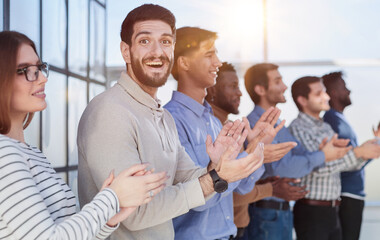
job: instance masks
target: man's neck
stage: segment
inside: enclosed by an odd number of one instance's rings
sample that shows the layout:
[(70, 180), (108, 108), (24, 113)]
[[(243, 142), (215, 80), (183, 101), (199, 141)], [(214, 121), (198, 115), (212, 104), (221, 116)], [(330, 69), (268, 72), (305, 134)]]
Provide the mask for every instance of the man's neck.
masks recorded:
[(265, 101), (262, 101), (256, 105), (259, 106), (265, 110), (267, 110), (271, 107), (276, 107), (276, 106), (275, 104), (271, 104)]
[[(178, 91), (190, 97), (202, 105), (203, 105), (205, 99), (206, 93), (207, 95), (206, 89), (188, 85), (189, 84), (185, 84), (186, 81), (178, 81)], [(189, 83), (189, 81), (186, 82)]]
[(228, 121), (228, 115), (230, 114), (221, 108), (215, 105), (211, 102), (210, 103), (210, 104), (213, 110), (214, 115), (218, 118), (223, 125)]
[(306, 109), (307, 110), (305, 110), (302, 112), (316, 119), (321, 120), (320, 116), (320, 112), (313, 112)]
[(343, 113), (343, 112), (345, 108), (345, 106), (343, 106), (343, 105), (339, 103), (334, 101), (330, 101), (330, 104), (331, 108), (332, 108), (337, 111), (341, 113)]
[[(127, 70), (127, 73), (131, 79), (139, 85), (141, 89), (150, 95), (153, 99), (157, 99), (157, 94), (158, 88), (156, 87), (152, 87), (145, 85), (138, 80), (137, 81), (137, 77), (131, 71)], [(129, 67), (128, 69), (130, 69)]]

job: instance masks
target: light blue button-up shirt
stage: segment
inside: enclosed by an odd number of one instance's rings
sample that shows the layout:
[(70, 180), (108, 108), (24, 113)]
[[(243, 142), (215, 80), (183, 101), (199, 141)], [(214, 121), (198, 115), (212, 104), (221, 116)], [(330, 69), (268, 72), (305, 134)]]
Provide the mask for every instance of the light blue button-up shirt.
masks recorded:
[[(288, 152), (283, 158), (278, 161), (270, 163), (264, 164), (265, 168), (265, 172), (263, 178), (272, 176), (276, 176), (294, 178), (300, 178), (308, 174), (315, 169), (319, 167), (324, 166), (325, 156), (322, 151), (310, 152), (305, 149), (302, 144), (299, 143), (286, 127), (283, 127), (277, 134), (272, 143), (274, 144), (286, 142), (291, 141), (297, 142), (297, 146)], [(247, 117), (247, 118), (252, 128), (254, 125), (265, 111), (264, 109), (256, 105), (254, 109)], [(283, 200), (277, 198), (274, 200)]]
[[(252, 190), (256, 181), (260, 178), (264, 171), (263, 166), (244, 179), (236, 182), (230, 183), (227, 190), (220, 194), (217, 193), (202, 206), (192, 209), (187, 213), (172, 220), (175, 230), (175, 239), (179, 239), (183, 240), (190, 239), (228, 239), (230, 235), (236, 235), (236, 227), (233, 221), (233, 197), (232, 192), (235, 191), (241, 194), (246, 194)], [(175, 120), (176, 125), (181, 143), (185, 147), (186, 151), (194, 162), (201, 167), (206, 167), (209, 163), (210, 159), (207, 153), (205, 144), (207, 135), (210, 135), (214, 141), (222, 128), (222, 124), (213, 114), (211, 106), (205, 101), (203, 106), (188, 96), (180, 92), (175, 91), (170, 102), (164, 106), (172, 115)], [(247, 156), (244, 151), (239, 157)]]

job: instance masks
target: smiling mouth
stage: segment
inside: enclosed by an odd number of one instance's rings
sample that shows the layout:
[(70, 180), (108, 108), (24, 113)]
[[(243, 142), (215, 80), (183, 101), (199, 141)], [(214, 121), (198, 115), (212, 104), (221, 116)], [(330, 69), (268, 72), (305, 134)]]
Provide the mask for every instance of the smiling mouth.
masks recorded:
[(36, 96), (41, 96), (45, 94), (44, 91), (39, 91), (41, 92), (34, 93), (31, 95)]
[(150, 67), (157, 68), (159, 68), (163, 66), (163, 62), (161, 61), (149, 61), (151, 62), (146, 62), (145, 64)]

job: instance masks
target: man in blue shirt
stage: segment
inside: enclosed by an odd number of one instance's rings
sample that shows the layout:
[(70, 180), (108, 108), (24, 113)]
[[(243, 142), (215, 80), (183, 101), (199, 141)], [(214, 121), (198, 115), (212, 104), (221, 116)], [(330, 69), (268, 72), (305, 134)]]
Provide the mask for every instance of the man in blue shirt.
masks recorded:
[[(265, 198), (273, 196), (288, 200), (297, 200), (302, 198), (305, 196), (306, 192), (303, 187), (295, 186), (293, 183), (298, 181), (299, 179), (271, 177), (266, 179), (261, 179), (261, 181), (256, 183), (254, 188), (250, 193), (243, 195), (236, 193), (233, 194), (234, 206), (234, 222), (238, 229), (236, 240), (249, 240), (247, 232), (245, 229), (248, 225), (250, 221), (248, 209), (249, 204)], [(206, 99), (212, 107), (215, 116), (223, 123), (229, 122), (228, 118), (229, 114), (238, 114), (239, 112), (240, 98), (242, 94), (239, 87), (239, 79), (236, 71), (233, 65), (223, 61), (223, 65), (219, 69), (215, 85), (207, 89), (207, 94)], [(276, 145), (283, 147), (284, 152), (279, 159), (292, 148), (295, 146), (295, 142), (284, 142)], [(271, 146), (265, 145), (266, 148)]]
[[(289, 202), (282, 199), (270, 197), (250, 205), (250, 214), (252, 220), (248, 228), (249, 239), (272, 240), (280, 239), (287, 240), (292, 240), (293, 216), (289, 206)], [(254, 109), (247, 117), (252, 127), (264, 112), (267, 108), (274, 107), (279, 103), (287, 102), (283, 94), (287, 89), (278, 70), (278, 66), (274, 64), (266, 63), (257, 64), (248, 69), (245, 75), (245, 83), (246, 89), (255, 105)], [(330, 140), (329, 142), (321, 144), (320, 151), (312, 152), (308, 152), (300, 143), (280, 160), (276, 162), (265, 164), (265, 173), (262, 177), (278, 176), (292, 178), (299, 178), (306, 175), (318, 167), (323, 166), (326, 161), (331, 161), (340, 158), (347, 152), (346, 148), (334, 147), (334, 140)], [(280, 143), (288, 141), (297, 141), (290, 133), (285, 126), (279, 131), (272, 143)], [(271, 150), (269, 146), (264, 150), (264, 155), (269, 154)]]
[[(172, 100), (164, 107), (172, 114), (175, 121), (181, 143), (196, 165), (204, 167), (209, 166), (210, 160), (207, 154), (205, 142), (209, 134), (214, 141), (222, 128), (220, 121), (213, 114), (210, 105), (204, 100), (206, 93), (206, 88), (214, 85), (218, 70), (221, 64), (216, 54), (216, 50), (214, 43), (217, 37), (216, 33), (198, 28), (188, 27), (177, 29), (176, 45), (174, 52), (174, 64), (172, 72), (175, 79), (178, 80), (178, 91), (173, 92)], [(173, 219), (176, 239), (229, 239), (236, 234), (236, 228), (233, 221), (233, 206), (232, 191), (236, 191), (240, 193), (247, 193), (253, 189), (255, 181), (258, 180), (265, 170), (261, 167), (245, 179), (228, 184), (228, 188), (225, 192), (217, 193), (202, 206), (191, 210), (186, 214)], [(247, 155), (244, 151), (241, 155)], [(261, 154), (261, 163), (263, 158)]]
[[(341, 172), (341, 183), (342, 187), (341, 198), (341, 204), (339, 210), (339, 216), (341, 224), (343, 240), (355, 240), (359, 239), (362, 220), (362, 216), (364, 205), (364, 200), (365, 196), (364, 189), (364, 166), (360, 170), (345, 172)], [(356, 135), (352, 128), (343, 114), (344, 109), (351, 104), (350, 93), (351, 92), (346, 86), (345, 82), (342, 77), (343, 73), (341, 72), (333, 72), (323, 76), (323, 82), (326, 88), (326, 91), (330, 97), (329, 103), (331, 108), (325, 114), (323, 118), (325, 122), (329, 123), (334, 131), (339, 134), (339, 138), (345, 138), (350, 140), (349, 146), (357, 147), (358, 143)], [(370, 163), (368, 160), (366, 164)]]

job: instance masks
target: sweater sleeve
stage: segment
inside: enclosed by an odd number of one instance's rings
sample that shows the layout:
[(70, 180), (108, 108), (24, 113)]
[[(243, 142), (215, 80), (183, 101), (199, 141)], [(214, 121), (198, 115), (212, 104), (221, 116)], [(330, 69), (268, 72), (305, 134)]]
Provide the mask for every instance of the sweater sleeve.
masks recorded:
[[(94, 199), (82, 209), (79, 213), (69, 216), (60, 216), (53, 218), (51, 211), (54, 206), (51, 205), (47, 206), (44, 200), (50, 196), (43, 195), (37, 187), (27, 162), (28, 156), (18, 150), (11, 145), (0, 146), (0, 212), (1, 216), (0, 225), (0, 238), (5, 239), (9, 238), (16, 239), (93, 239), (96, 235), (109, 219), (119, 211), (119, 205), (118, 200), (114, 192), (110, 189), (106, 189), (96, 195)], [(45, 192), (50, 191), (62, 191), (60, 184), (56, 184), (49, 189), (44, 189)], [(101, 239), (107, 237), (113, 230), (109, 229)]]
[[(164, 155), (169, 153), (162, 150), (156, 150), (162, 147), (144, 141), (148, 138), (142, 135), (149, 131), (149, 127), (144, 127), (146, 131), (139, 131), (142, 122), (131, 113), (125, 110), (123, 105), (114, 104), (107, 107), (98, 105), (83, 114), (78, 130), (79, 172), (82, 179), (78, 182), (80, 202), (87, 203), (101, 186), (103, 181), (111, 170), (115, 168), (115, 175), (135, 164), (140, 164), (144, 162), (149, 162), (151, 167), (158, 171), (166, 169), (170, 177), (167, 181), (167, 186), (148, 203), (139, 206), (121, 225), (130, 231), (138, 231), (169, 222), (173, 218), (188, 212), (192, 208), (202, 205), (205, 201), (198, 177), (205, 173), (204, 169), (197, 168), (189, 158), (184, 150), (172, 152), (177, 154), (164, 159)], [(158, 152), (162, 153), (150, 158), (146, 151)], [(175, 127), (173, 119), (168, 128)], [(182, 148), (176, 141), (175, 147)], [(150, 148), (150, 150), (142, 150), (143, 147)], [(150, 133), (152, 139), (155, 139), (154, 134)]]

